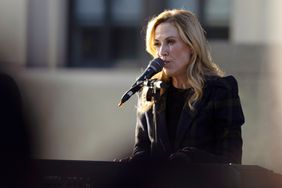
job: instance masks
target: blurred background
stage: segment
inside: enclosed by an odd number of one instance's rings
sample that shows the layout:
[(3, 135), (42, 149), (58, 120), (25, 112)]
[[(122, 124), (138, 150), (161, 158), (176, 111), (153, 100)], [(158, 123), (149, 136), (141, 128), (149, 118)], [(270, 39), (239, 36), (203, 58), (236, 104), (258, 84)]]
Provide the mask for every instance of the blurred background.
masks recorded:
[(136, 95), (121, 108), (116, 107), (120, 98), (146, 66), (151, 57), (145, 52), (145, 31), (147, 21), (153, 16), (165, 9), (182, 8), (193, 11), (198, 17), (207, 33), (214, 59), (225, 71), (227, 75), (232, 74), (238, 79), (241, 100), (246, 120), (243, 129), (244, 146), (243, 151), (243, 164), (249, 164), (258, 165), (282, 173), (282, 86), (281, 82), (282, 62), (282, 10), (282, 1), (275, 0), (144, 0), (0, 0), (0, 65), (17, 81), (23, 97), (25, 112), (29, 122), (29, 129), (32, 136), (34, 147), (32, 154), (34, 158), (49, 159), (92, 160), (106, 161), (125, 156), (131, 153), (134, 141)]

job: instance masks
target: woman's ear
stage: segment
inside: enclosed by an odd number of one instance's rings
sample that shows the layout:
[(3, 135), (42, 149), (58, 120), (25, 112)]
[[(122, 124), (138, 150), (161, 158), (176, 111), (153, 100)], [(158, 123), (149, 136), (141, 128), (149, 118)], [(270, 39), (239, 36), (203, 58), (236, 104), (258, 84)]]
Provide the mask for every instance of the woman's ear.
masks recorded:
[(191, 54), (194, 54), (194, 49), (191, 47), (189, 47)]
[(189, 50), (191, 55), (195, 54), (194, 53), (194, 50), (189, 44), (188, 49)]
[(190, 57), (193, 57), (194, 53), (194, 52), (191, 48), (190, 50), (189, 54), (190, 52)]

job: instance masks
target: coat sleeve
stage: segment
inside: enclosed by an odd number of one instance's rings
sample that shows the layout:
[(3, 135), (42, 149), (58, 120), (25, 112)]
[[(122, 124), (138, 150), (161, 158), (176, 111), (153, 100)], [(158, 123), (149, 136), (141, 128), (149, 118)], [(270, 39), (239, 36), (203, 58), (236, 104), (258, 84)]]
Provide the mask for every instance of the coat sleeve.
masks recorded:
[(148, 134), (147, 127), (146, 117), (144, 113), (138, 112), (137, 113), (137, 117), (135, 133), (135, 144), (134, 146), (132, 159), (135, 160), (142, 160), (148, 158), (150, 154), (150, 142)]
[(216, 154), (222, 156), (229, 162), (237, 163), (241, 163), (242, 151), (242, 142), (243, 144), (241, 133), (241, 127), (245, 121), (238, 92), (238, 85), (236, 79), (232, 76), (227, 76), (229, 77), (222, 78), (217, 82), (215, 88), (216, 88), (214, 98), (214, 117), (217, 143), (216, 148)]
[(213, 123), (216, 141), (214, 151), (210, 152), (204, 151), (198, 148), (188, 147), (183, 148), (178, 152), (185, 153), (189, 157), (189, 161), (203, 163), (207, 162), (214, 163), (241, 163), (242, 153), (242, 145), (241, 126), (244, 122), (244, 117), (238, 93), (238, 87), (236, 79), (232, 76), (222, 78), (218, 78), (217, 80), (212, 81), (213, 94), (211, 99), (213, 106)]
[(135, 143), (132, 156), (132, 160), (142, 160), (146, 159), (150, 156), (150, 152), (151, 146), (149, 137), (148, 132), (148, 125), (147, 121), (146, 112), (144, 112), (139, 109), (142, 98), (142, 92), (139, 92), (138, 95), (138, 104), (136, 124), (135, 131)]

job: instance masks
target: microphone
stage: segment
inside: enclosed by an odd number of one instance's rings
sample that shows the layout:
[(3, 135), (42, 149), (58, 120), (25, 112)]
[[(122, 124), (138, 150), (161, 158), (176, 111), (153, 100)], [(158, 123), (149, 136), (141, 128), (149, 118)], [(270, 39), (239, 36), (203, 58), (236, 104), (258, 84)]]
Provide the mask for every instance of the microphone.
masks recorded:
[(149, 64), (143, 73), (136, 81), (132, 86), (130, 90), (129, 90), (123, 95), (119, 104), (118, 105), (119, 107), (125, 102), (133, 95), (142, 88), (143, 84), (144, 81), (151, 78), (153, 76), (157, 73), (161, 71), (164, 66), (164, 62), (163, 60), (159, 58), (154, 58), (156, 59), (151, 60)]

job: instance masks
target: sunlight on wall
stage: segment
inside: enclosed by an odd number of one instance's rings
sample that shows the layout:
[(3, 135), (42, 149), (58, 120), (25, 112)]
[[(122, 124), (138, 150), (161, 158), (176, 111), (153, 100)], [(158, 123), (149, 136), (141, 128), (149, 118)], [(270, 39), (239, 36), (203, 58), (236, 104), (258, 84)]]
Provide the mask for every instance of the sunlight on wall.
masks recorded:
[(264, 35), (264, 39), (268, 45), (267, 46), (265, 62), (261, 66), (263, 73), (260, 77), (261, 86), (259, 89), (259, 110), (260, 112), (258, 116), (261, 125), (259, 130), (260, 134), (258, 141), (258, 147), (264, 148), (262, 155), (264, 159), (261, 164), (266, 167), (278, 172), (282, 173), (282, 127), (281, 123), (282, 111), (282, 86), (281, 82), (282, 78), (281, 71), (282, 73), (282, 66), (281, 62), (282, 58), (282, 22), (281, 24), (282, 16), (282, 11), (278, 8), (282, 6), (282, 1), (272, 0), (272, 3), (265, 3), (265, 12), (270, 13), (266, 15), (265, 20), (260, 24), (264, 24), (266, 28)]
[(268, 111), (270, 120), (268, 129), (273, 132), (273, 139), (270, 145), (272, 150), (270, 156), (269, 162), (273, 169), (282, 172), (282, 124), (281, 118), (282, 116), (282, 86), (281, 82), (282, 78), (282, 62), (282, 22), (281, 24), (282, 17), (282, 12), (280, 7), (282, 7), (282, 1), (276, 0), (272, 0), (272, 3), (265, 3), (269, 13), (269, 23), (265, 26), (269, 27), (268, 39), (272, 45), (267, 53), (267, 58), (270, 61), (267, 63), (268, 71), (268, 78), (270, 88), (269, 92), (269, 96), (270, 104), (269, 108), (265, 108), (265, 111)]

